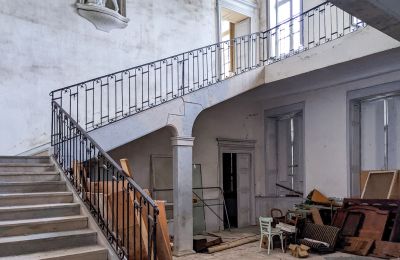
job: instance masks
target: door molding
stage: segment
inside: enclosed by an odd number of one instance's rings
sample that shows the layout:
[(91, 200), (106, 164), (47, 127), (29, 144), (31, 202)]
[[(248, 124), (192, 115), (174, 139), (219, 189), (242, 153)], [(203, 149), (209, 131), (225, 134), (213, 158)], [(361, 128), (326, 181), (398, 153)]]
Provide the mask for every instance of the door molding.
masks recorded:
[[(250, 225), (256, 225), (255, 212), (255, 148), (256, 140), (233, 139), (225, 138), (217, 138), (218, 146), (218, 168), (219, 172), (218, 177), (218, 186), (223, 190), (223, 173), (222, 166), (223, 158), (222, 160), (223, 153), (234, 153), (249, 154), (251, 162), (250, 163), (251, 167), (250, 176), (250, 201), (251, 199), (250, 206)], [(224, 208), (220, 207), (221, 214), (223, 214), (223, 209)]]

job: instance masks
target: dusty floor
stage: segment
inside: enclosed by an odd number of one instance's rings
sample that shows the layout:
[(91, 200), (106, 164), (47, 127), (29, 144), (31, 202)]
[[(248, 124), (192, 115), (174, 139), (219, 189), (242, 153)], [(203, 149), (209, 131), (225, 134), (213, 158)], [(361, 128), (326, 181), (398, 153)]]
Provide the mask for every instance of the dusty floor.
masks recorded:
[[(278, 260), (294, 259), (298, 260), (298, 258), (291, 257), (289, 253), (282, 253), (282, 251), (276, 248), (269, 256), (266, 249), (259, 249), (259, 242), (254, 242), (252, 243), (246, 244), (238, 247), (222, 251), (212, 254), (195, 254), (173, 259), (180, 260), (203, 260), (214, 259), (229, 260), (262, 259), (274, 259)], [(363, 257), (337, 252), (336, 253), (324, 255), (311, 255), (306, 259), (336, 260), (344, 260), (375, 259), (370, 257)]]

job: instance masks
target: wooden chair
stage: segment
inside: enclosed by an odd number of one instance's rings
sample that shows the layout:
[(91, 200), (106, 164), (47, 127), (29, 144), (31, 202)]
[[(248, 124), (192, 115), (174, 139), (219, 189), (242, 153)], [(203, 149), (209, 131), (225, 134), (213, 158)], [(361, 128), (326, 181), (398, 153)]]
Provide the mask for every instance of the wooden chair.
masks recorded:
[(284, 248), (283, 237), (283, 233), (280, 229), (274, 228), (272, 226), (273, 218), (269, 217), (261, 217), (259, 218), (260, 224), (260, 235), (261, 233), (260, 242), (260, 248), (262, 248), (262, 240), (265, 235), (268, 239), (268, 256), (270, 253), (270, 249), (272, 245), (272, 251), (273, 249), (273, 237), (275, 236), (279, 236), (281, 241), (281, 243), (282, 251), (285, 252)]
[(274, 221), (272, 222), (275, 224), (279, 224), (277, 223), (282, 222), (286, 223), (286, 217), (281, 210), (276, 208), (272, 208), (270, 212), (271, 216), (272, 217)]

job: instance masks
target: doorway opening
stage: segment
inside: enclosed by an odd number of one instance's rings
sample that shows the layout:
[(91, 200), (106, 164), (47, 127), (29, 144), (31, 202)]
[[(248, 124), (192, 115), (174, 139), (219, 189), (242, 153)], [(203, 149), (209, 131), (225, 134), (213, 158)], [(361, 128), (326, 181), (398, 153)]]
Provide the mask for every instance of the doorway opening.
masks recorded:
[(223, 163), (222, 167), (223, 171), (223, 187), (224, 195), (227, 211), (227, 213), (224, 213), (224, 228), (228, 228), (228, 221), (229, 219), (230, 226), (236, 228), (238, 227), (238, 222), (237, 191), (237, 153), (223, 153)]
[(233, 75), (237, 70), (246, 67), (242, 58), (240, 57), (244, 55), (244, 51), (245, 42), (241, 41), (235, 42), (235, 38), (251, 34), (251, 21), (250, 17), (229, 9), (225, 8), (221, 8), (220, 15), (220, 41), (224, 42), (221, 47), (221, 75), (224, 77), (229, 77)]

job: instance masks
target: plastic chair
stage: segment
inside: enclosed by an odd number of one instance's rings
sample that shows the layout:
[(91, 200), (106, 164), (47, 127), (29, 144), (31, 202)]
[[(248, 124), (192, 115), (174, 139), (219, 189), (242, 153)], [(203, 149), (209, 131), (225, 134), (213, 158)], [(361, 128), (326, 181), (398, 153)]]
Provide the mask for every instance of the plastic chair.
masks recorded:
[(272, 226), (273, 218), (271, 217), (261, 217), (259, 218), (260, 224), (260, 231), (261, 235), (260, 242), (260, 248), (262, 248), (262, 240), (265, 235), (268, 239), (268, 256), (270, 253), (270, 249), (272, 245), (272, 251), (273, 249), (273, 238), (274, 236), (278, 236), (280, 237), (282, 250), (284, 252), (283, 236), (283, 232), (278, 228), (273, 228)]

